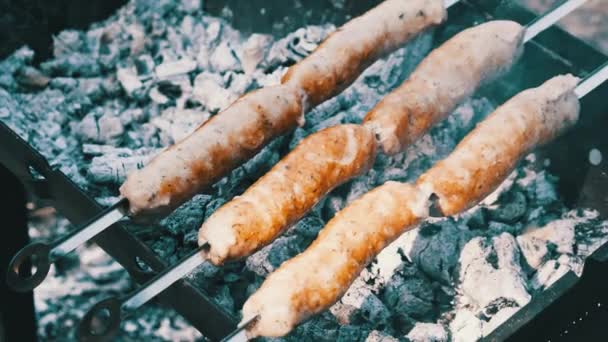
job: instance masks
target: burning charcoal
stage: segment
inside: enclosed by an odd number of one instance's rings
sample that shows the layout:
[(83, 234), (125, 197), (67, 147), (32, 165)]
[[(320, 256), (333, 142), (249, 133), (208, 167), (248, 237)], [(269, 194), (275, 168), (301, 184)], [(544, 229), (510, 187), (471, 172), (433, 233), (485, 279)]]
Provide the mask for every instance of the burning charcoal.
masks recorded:
[(450, 323), (450, 334), (453, 342), (463, 342), (476, 341), (483, 337), (482, 330), (482, 326), (483, 322), (472, 312), (465, 309), (456, 311), (455, 317)]
[(177, 234), (181, 232), (198, 231), (198, 228), (202, 225), (206, 205), (211, 199), (211, 195), (200, 194), (195, 196), (189, 201), (184, 204), (177, 209), (170, 215), (161, 221), (161, 225), (165, 227), (173, 234)]
[(226, 40), (221, 42), (215, 49), (211, 55), (209, 61), (210, 65), (214, 71), (221, 73), (228, 71), (236, 71), (241, 69), (240, 62), (235, 51), (235, 47), (230, 42)]
[(322, 212), (322, 216), (325, 221), (328, 221), (334, 217), (336, 213), (342, 209), (345, 205), (345, 201), (341, 197), (335, 196), (329, 195), (331, 196), (327, 196), (323, 203), (324, 203)]
[(271, 35), (260, 34), (254, 33), (246, 41), (243, 46), (243, 50), (241, 58), (243, 69), (246, 74), (251, 74), (264, 59), (269, 49), (272, 44), (273, 39)]
[(96, 59), (89, 55), (79, 53), (75, 53), (59, 58), (41, 63), (40, 67), (45, 74), (56, 76), (81, 77), (92, 77), (100, 75), (101, 69)]
[(480, 307), (486, 307), (495, 300), (502, 297), (513, 300), (521, 307), (528, 303), (530, 298), (526, 288), (526, 281), (519, 262), (519, 253), (515, 239), (509, 233), (504, 233), (496, 237), (492, 238), (491, 242), (479, 237), (473, 239), (464, 246), (460, 258), (460, 272), (461, 288), (465, 296)]
[(195, 99), (205, 106), (206, 109), (213, 113), (215, 113), (225, 108), (236, 99), (236, 96), (226, 89), (224, 88), (224, 84), (222, 78), (215, 74), (212, 74), (208, 72), (203, 72), (195, 78), (193, 90), (193, 95)]
[(148, 75), (154, 72), (155, 67), (155, 63), (153, 59), (150, 55), (146, 54), (137, 57), (134, 61), (134, 62), (136, 69), (137, 75)]
[(291, 227), (285, 234), (286, 236), (293, 235), (298, 236), (306, 239), (310, 241), (316, 237), (320, 229), (324, 228), (324, 222), (318, 217), (314, 215), (308, 215), (300, 220)]
[(528, 198), (537, 206), (546, 206), (551, 204), (558, 200), (555, 184), (556, 184), (556, 178), (547, 174), (544, 170), (536, 174), (531, 174), (532, 177), (525, 177), (518, 180), (517, 182), (526, 192)]
[(262, 65), (267, 69), (274, 69), (280, 65), (289, 65), (301, 60), (314, 50), (325, 37), (336, 28), (332, 24), (325, 26), (311, 26), (299, 29), (274, 43), (267, 55), (266, 61)]
[(351, 305), (345, 304), (340, 301), (330, 307), (329, 310), (334, 317), (336, 318), (340, 325), (346, 325), (351, 323), (354, 323), (352, 319), (355, 315), (358, 310), (359, 309)]
[(469, 216), (466, 225), (472, 230), (478, 229), (483, 230), (487, 229), (488, 227), (487, 216), (487, 211), (485, 207), (483, 207), (478, 210), (474, 210)]
[(77, 131), (80, 137), (85, 141), (97, 141), (99, 137), (99, 131), (97, 123), (97, 119), (96, 119), (94, 114), (90, 113), (84, 117), (82, 121), (78, 125)]
[(149, 91), (148, 95), (151, 100), (156, 103), (160, 105), (163, 105), (169, 103), (170, 99), (161, 92), (159, 91), (158, 87), (154, 87)]
[(496, 204), (488, 209), (488, 213), (491, 220), (511, 224), (517, 222), (526, 213), (527, 203), (525, 195), (521, 192), (513, 189), (512, 191), (504, 192), (500, 195)]
[(377, 330), (372, 330), (365, 340), (365, 342), (398, 342), (399, 340), (390, 335), (389, 335)]
[(452, 279), (452, 273), (457, 264), (462, 246), (471, 234), (468, 230), (458, 228), (454, 221), (447, 219), (431, 224), (423, 225), (420, 229), (415, 232), (416, 236), (404, 250), (410, 257), (423, 271), (434, 279), (449, 283)]
[(132, 171), (143, 167), (150, 157), (144, 156), (118, 157), (114, 155), (107, 156), (102, 156), (94, 157), (88, 169), (88, 174), (91, 178), (91, 180), (97, 183), (106, 183), (121, 184), (125, 180), (127, 175)]
[(134, 109), (129, 109), (122, 112), (119, 117), (121, 122), (123, 126), (127, 126), (134, 122), (142, 122), (146, 117), (144, 111), (140, 108), (132, 108)]
[(418, 322), (414, 327), (407, 335), (408, 339), (413, 342), (449, 342), (449, 337), (445, 327), (441, 324), (426, 323)]
[(68, 56), (74, 53), (80, 52), (83, 47), (83, 41), (81, 36), (81, 32), (74, 30), (64, 30), (57, 35), (53, 37), (53, 54), (55, 58), (63, 57), (64, 56)]
[(124, 128), (119, 118), (115, 116), (107, 114), (104, 114), (97, 122), (98, 127), (99, 131), (99, 137), (98, 141), (102, 143), (114, 143), (120, 140), (124, 132)]
[(209, 118), (209, 113), (196, 110), (171, 108), (169, 108), (162, 112), (161, 116), (152, 119), (151, 123), (170, 136), (173, 142), (179, 141), (194, 131), (195, 129)]
[(135, 68), (126, 68), (122, 69), (118, 69), (116, 75), (121, 85), (127, 94), (130, 95), (137, 89), (141, 88), (143, 85), (137, 76), (137, 72)]
[(530, 280), (530, 286), (535, 290), (540, 290), (545, 289), (549, 287), (556, 281), (566, 274), (567, 272), (571, 270), (568, 263), (562, 263), (557, 260), (548, 260), (541, 265), (533, 276)]
[(296, 255), (301, 251), (297, 244), (297, 237), (293, 236), (289, 237), (282, 236), (274, 240), (274, 241), (270, 246), (270, 248), (267, 259), (272, 266), (273, 270), (277, 268), (285, 261)]
[(364, 339), (368, 334), (370, 330), (365, 330), (360, 327), (352, 325), (345, 325), (340, 327), (338, 332), (338, 336), (336, 340), (338, 342), (345, 342), (358, 341)]
[(184, 58), (177, 61), (165, 62), (155, 67), (156, 76), (160, 79), (165, 79), (174, 76), (188, 73), (196, 69), (197, 63), (193, 60), (188, 58)]
[(280, 156), (276, 151), (278, 147), (282, 145), (283, 138), (279, 138), (274, 141), (264, 148), (257, 154), (243, 165), (242, 168), (247, 175), (255, 179), (262, 175), (262, 173), (268, 170), (280, 160)]
[(264, 277), (274, 270), (274, 268), (268, 259), (268, 255), (273, 245), (268, 245), (258, 251), (252, 255), (248, 257), (246, 261), (246, 265), (247, 269), (251, 271), (260, 276)]
[(130, 55), (137, 55), (145, 50), (145, 33), (144, 29), (141, 24), (136, 23), (126, 26), (126, 30), (129, 34), (131, 38), (130, 49)]
[(417, 277), (405, 278), (398, 274), (395, 274), (386, 285), (382, 293), (382, 301), (397, 315), (419, 319), (430, 318), (433, 314), (433, 291), (429, 281), (421, 277)]
[(207, 220), (209, 216), (210, 216), (220, 207), (227, 202), (227, 199), (223, 198), (213, 198), (207, 205), (205, 211), (205, 220)]
[(546, 259), (550, 255), (547, 246), (547, 242), (544, 240), (536, 238), (532, 236), (528, 236), (524, 235), (517, 236), (517, 241), (520, 249), (528, 265), (534, 269), (537, 269)]
[(177, 246), (177, 242), (173, 237), (167, 236), (161, 236), (160, 238), (152, 243), (151, 247), (159, 257), (167, 263), (172, 264), (177, 260), (177, 256), (176, 258), (175, 253)]
[(21, 85), (25, 87), (32, 88), (44, 88), (50, 83), (50, 78), (45, 75), (38, 70), (32, 67), (27, 66), (19, 69), (15, 77), (17, 82)]

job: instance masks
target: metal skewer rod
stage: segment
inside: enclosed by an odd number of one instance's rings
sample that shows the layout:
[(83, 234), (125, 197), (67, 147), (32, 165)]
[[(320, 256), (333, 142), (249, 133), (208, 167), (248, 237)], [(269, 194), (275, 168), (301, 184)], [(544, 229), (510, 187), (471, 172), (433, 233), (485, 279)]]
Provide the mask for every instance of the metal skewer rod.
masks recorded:
[[(128, 205), (127, 199), (122, 199), (116, 203), (71, 232), (67, 235), (49, 244), (39, 242), (30, 244), (21, 249), (13, 258), (10, 263), (7, 272), (7, 283), (13, 289), (21, 292), (30, 291), (41, 283), (48, 273), (51, 264), (63, 257), (113, 224), (117, 222), (126, 216)], [(37, 268), (31, 276), (28, 272), (24, 272), (22, 265), (29, 263)]]
[(249, 340), (246, 334), (246, 328), (251, 324), (255, 322), (259, 318), (258, 314), (240, 323), (234, 331), (223, 339), (222, 338), (221, 342), (246, 342)]
[[(207, 244), (196, 249), (178, 262), (174, 267), (168, 268), (151, 279), (146, 283), (131, 293), (121, 298), (111, 297), (101, 301), (91, 308), (85, 315), (80, 323), (79, 334), (81, 338), (91, 339), (95, 337), (100, 338), (106, 338), (112, 336), (119, 329), (121, 320), (134, 312), (140, 307), (152, 299), (164, 290), (191, 272), (198, 266), (202, 264), (207, 260), (203, 254), (210, 248)], [(96, 318), (102, 314), (104, 314), (106, 323), (101, 331), (95, 331)]]
[(532, 39), (542, 32), (573, 11), (586, 2), (588, 0), (570, 0), (566, 1), (549, 12), (538, 18), (529, 24), (528, 24), (523, 40), (524, 43)]
[(583, 97), (603, 83), (608, 79), (608, 61), (601, 66), (595, 70), (589, 75), (576, 87), (574, 91), (579, 99)]

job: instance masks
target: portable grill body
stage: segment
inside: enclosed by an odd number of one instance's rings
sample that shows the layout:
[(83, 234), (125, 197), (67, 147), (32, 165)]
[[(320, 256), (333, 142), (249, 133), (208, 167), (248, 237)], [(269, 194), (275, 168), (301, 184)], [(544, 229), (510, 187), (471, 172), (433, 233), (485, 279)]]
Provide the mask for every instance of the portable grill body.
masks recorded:
[[(593, 147), (608, 155), (608, 140), (604, 136), (603, 127), (608, 127), (608, 109), (604, 100), (608, 97), (608, 84), (604, 84), (583, 99), (580, 120), (576, 127), (553, 143), (539, 150), (537, 160), (541, 163), (546, 157), (551, 160), (550, 171), (559, 177), (560, 194), (569, 206), (595, 208), (605, 218), (608, 214), (608, 206), (603, 194), (608, 193), (608, 162), (592, 167), (588, 161), (588, 151)], [(606, 56), (561, 29), (554, 27), (543, 33), (526, 47), (525, 54), (509, 74), (481, 90), (481, 94), (499, 104), (523, 89), (536, 86), (551, 76), (569, 72), (582, 77), (607, 60)], [(48, 164), (44, 157), (0, 121), (0, 161), (21, 180), (28, 190), (41, 199), (46, 200), (73, 223), (78, 225), (103, 209), (65, 175)], [(174, 308), (207, 337), (217, 341), (236, 327), (237, 319), (213, 302), (209, 297), (186, 280), (181, 280), (158, 296), (161, 302)], [(125, 268), (137, 283), (143, 283), (154, 274), (141, 269), (138, 263), (143, 262), (156, 273), (168, 267), (149, 247), (118, 223), (95, 237), (94, 241)], [(448, 22), (436, 31), (436, 46), (464, 28), (491, 19), (510, 19), (525, 24), (531, 21), (536, 15), (513, 3), (493, 0), (463, 2), (450, 9)], [(250, 11), (259, 1), (206, 1), (207, 11), (217, 14), (227, 5), (235, 15), (232, 24), (243, 31), (273, 32), (273, 19), (283, 19), (286, 14), (294, 17), (284, 29), (290, 30), (313, 22), (305, 22), (291, 11), (290, 2), (276, 2), (276, 6), (267, 6), (273, 11)], [(521, 309), (489, 335), (486, 340), (504, 340), (536, 316), (580, 280), (574, 273), (569, 272)], [(321, 16), (311, 16), (317, 21), (333, 20), (336, 25), (374, 5), (377, 1), (346, 1), (342, 11), (329, 18)], [(590, 257), (600, 262), (608, 258), (608, 244), (605, 244)], [(320, 0), (315, 6), (322, 8), (330, 5)]]

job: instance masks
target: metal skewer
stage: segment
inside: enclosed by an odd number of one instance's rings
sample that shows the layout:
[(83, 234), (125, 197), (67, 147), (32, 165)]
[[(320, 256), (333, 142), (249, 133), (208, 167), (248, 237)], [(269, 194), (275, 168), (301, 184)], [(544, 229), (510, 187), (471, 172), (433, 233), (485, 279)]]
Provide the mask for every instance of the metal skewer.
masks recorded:
[(608, 61), (600, 67), (595, 70), (588, 76), (576, 87), (574, 91), (579, 99), (583, 97), (596, 88), (608, 79)]
[(246, 333), (246, 328), (256, 321), (260, 316), (256, 315), (240, 323), (234, 331), (223, 339), (222, 338), (221, 342), (246, 342), (249, 340)]
[[(111, 297), (101, 301), (95, 305), (86, 313), (81, 322), (79, 328), (79, 334), (80, 338), (88, 340), (105, 339), (115, 334), (119, 329), (121, 320), (130, 315), (143, 305), (174, 283), (184, 277), (206, 261), (204, 254), (208, 249), (209, 245), (203, 245), (193, 251), (185, 257), (175, 266), (167, 269), (154, 277), (144, 285), (131, 293), (121, 298)], [(105, 316), (103, 319), (103, 324), (100, 324), (98, 317)]]
[(526, 29), (523, 40), (524, 43), (532, 39), (542, 32), (573, 11), (586, 2), (588, 0), (568, 0), (563, 3), (555, 8), (544, 15), (538, 18), (529, 24)]
[[(38, 286), (45, 278), (52, 264), (57, 260), (65, 256), (82, 244), (95, 236), (108, 227), (117, 222), (126, 216), (128, 205), (127, 199), (122, 199), (67, 235), (50, 244), (37, 242), (28, 245), (23, 248), (14, 256), (9, 265), (7, 272), (7, 284), (13, 289), (17, 291), (24, 292), (29, 291)], [(36, 268), (32, 275), (23, 266), (29, 263)]]

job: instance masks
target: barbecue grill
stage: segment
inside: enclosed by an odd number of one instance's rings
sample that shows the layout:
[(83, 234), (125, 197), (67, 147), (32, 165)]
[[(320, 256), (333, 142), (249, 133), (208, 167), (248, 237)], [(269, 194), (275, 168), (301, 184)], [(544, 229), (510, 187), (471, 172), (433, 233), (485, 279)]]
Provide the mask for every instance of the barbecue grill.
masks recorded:
[[(608, 83), (596, 89), (582, 100), (581, 117), (576, 127), (549, 145), (537, 151), (539, 167), (544, 159), (551, 159), (549, 170), (559, 177), (559, 192), (570, 207), (588, 207), (598, 210), (604, 218), (608, 218), (608, 206), (604, 194), (608, 189), (607, 162), (594, 167), (588, 163), (588, 153), (593, 147), (608, 156), (608, 140), (604, 138), (604, 127), (608, 127), (607, 107), (604, 99), (608, 97)], [(583, 77), (605, 62), (608, 57), (558, 27), (552, 27), (540, 35), (526, 47), (524, 56), (509, 74), (481, 90), (480, 94), (500, 104), (523, 89), (538, 85), (550, 76), (568, 72)], [(51, 167), (44, 157), (0, 120), (0, 161), (21, 180), (28, 190), (38, 198), (48, 201), (74, 224), (83, 223), (100, 212), (102, 207), (57, 168)], [(341, 11), (326, 12), (326, 1), (310, 3), (311, 16), (292, 15), (292, 1), (278, 2), (263, 12), (252, 10), (263, 7), (263, 1), (209, 1), (205, 2), (206, 10), (215, 15), (223, 15), (238, 29), (244, 32), (284, 33), (303, 25), (330, 21), (337, 25), (373, 6), (377, 1), (345, 1)], [(186, 280), (181, 280), (160, 294), (158, 298), (164, 304), (172, 307), (209, 339), (218, 340), (229, 334), (236, 326), (239, 319), (212, 301), (209, 296)], [(125, 268), (136, 282), (141, 284), (169, 266), (155, 252), (136, 236), (127, 231), (120, 222), (95, 237), (94, 241)], [(507, 19), (514, 20), (524, 25), (537, 16), (511, 1), (487, 0), (468, 0), (450, 8), (448, 22), (436, 31), (434, 44), (439, 45), (455, 33), (480, 22), (492, 19)], [(571, 270), (542, 293), (538, 295), (485, 338), (489, 341), (504, 340), (520, 329), (576, 284), (579, 278)], [(604, 244), (590, 258), (594, 263), (608, 260), (608, 244)], [(224, 9), (229, 7), (231, 15)], [(284, 25), (276, 26), (281, 20)], [(150, 268), (142, 268), (142, 263)]]

